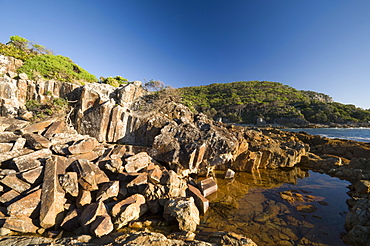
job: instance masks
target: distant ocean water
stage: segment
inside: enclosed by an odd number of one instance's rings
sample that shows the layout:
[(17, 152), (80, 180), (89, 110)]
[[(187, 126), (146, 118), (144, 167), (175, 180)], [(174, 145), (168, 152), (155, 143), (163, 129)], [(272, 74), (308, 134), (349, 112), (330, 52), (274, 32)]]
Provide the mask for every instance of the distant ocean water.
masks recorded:
[(303, 131), (313, 135), (319, 135), (324, 137), (333, 138), (345, 139), (364, 142), (370, 142), (370, 128), (299, 128), (295, 129), (282, 129), (286, 131), (298, 132)]

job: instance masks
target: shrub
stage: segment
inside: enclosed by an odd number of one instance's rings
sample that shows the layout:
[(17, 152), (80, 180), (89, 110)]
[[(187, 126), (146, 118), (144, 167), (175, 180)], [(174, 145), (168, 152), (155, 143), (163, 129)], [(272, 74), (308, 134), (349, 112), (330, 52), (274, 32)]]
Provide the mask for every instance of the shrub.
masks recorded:
[(103, 78), (105, 77), (100, 77), (100, 83), (103, 83), (108, 84), (115, 87), (119, 87), (121, 85), (130, 83), (128, 81), (128, 80), (120, 76), (114, 76), (116, 77), (111, 77)]
[(97, 80), (95, 76), (89, 73), (83, 69), (73, 62), (70, 58), (58, 55), (45, 54), (36, 56), (26, 61), (22, 67), (18, 69), (18, 73), (26, 73), (29, 78), (35, 78), (36, 75), (39, 75), (47, 79), (54, 79), (62, 81), (70, 82), (77, 81), (81, 80), (89, 82), (96, 82)]

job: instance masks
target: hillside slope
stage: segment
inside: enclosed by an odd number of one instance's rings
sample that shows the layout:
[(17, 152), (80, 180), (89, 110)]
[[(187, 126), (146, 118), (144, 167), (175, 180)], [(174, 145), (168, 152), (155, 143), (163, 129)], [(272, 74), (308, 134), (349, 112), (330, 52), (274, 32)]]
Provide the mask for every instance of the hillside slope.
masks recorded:
[(281, 83), (264, 81), (242, 81), (222, 84), (213, 84), (205, 86), (189, 87), (180, 88), (183, 98), (183, 103), (197, 111), (203, 112), (211, 117), (217, 118), (221, 117), (225, 121), (237, 123), (250, 123), (255, 124), (258, 119), (270, 124), (273, 123), (301, 125), (306, 125), (310, 123), (318, 123), (322, 124), (337, 123), (341, 124), (356, 123), (366, 123), (370, 121), (370, 111), (359, 108), (353, 105), (345, 105), (340, 103), (334, 102), (330, 96), (324, 94), (311, 91), (300, 91)]

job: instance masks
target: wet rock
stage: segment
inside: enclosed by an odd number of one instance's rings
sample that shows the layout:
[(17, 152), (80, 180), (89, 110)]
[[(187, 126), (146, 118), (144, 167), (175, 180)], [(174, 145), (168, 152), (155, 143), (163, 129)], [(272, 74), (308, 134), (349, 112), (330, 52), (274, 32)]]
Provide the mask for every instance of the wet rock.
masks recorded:
[[(39, 189), (34, 192), (31, 193), (17, 201), (11, 204), (7, 207), (7, 213), (12, 217), (30, 217), (31, 219), (31, 216), (35, 211), (40, 202), (41, 193), (41, 189)], [(36, 214), (32, 216), (35, 218)]]
[(366, 194), (370, 193), (370, 180), (361, 180), (357, 181), (354, 185), (355, 189), (358, 194)]
[(65, 191), (67, 193), (74, 197), (77, 197), (79, 193), (78, 182), (78, 177), (76, 172), (67, 172), (66, 174), (59, 177), (59, 179), (61, 186)]
[(114, 229), (114, 227), (110, 216), (109, 215), (106, 215), (102, 216), (98, 216), (94, 222), (92, 223), (90, 231), (92, 233), (97, 237), (101, 237), (107, 235), (113, 231)]
[(225, 173), (224, 179), (233, 179), (235, 175), (235, 172), (232, 170), (231, 169), (227, 169), (227, 171)]
[(3, 226), (3, 227), (11, 230), (14, 231), (25, 233), (36, 233), (38, 229), (38, 227), (34, 225), (34, 224), (31, 218), (27, 217), (7, 217)]
[(198, 209), (201, 214), (205, 214), (209, 207), (209, 202), (201, 193), (197, 188), (189, 184), (188, 187), (189, 195), (193, 197)]
[(129, 222), (137, 219), (148, 210), (144, 196), (139, 194), (135, 194), (124, 200), (115, 204), (111, 211), (111, 213), (114, 218), (114, 224), (117, 229), (118, 229), (128, 224)]
[(216, 181), (211, 177), (209, 178), (208, 178), (199, 182), (198, 185), (199, 188), (204, 196), (206, 197), (216, 192), (218, 188)]
[(170, 198), (166, 203), (164, 207), (164, 211), (163, 216), (167, 221), (177, 221), (179, 225), (179, 229), (182, 231), (187, 231), (194, 232), (198, 224), (199, 226), (200, 220), (199, 215), (199, 211), (196, 206), (193, 197), (189, 198)]
[(72, 155), (84, 153), (87, 153), (91, 151), (98, 145), (98, 141), (94, 138), (89, 138), (87, 139), (81, 140), (68, 147), (68, 150)]
[(59, 182), (58, 175), (65, 175), (66, 163), (66, 158), (59, 156), (53, 156), (47, 160), (45, 164), (44, 178), (42, 188), (41, 202), (40, 215), (40, 223), (41, 227), (46, 229), (52, 227), (57, 224), (61, 222), (63, 214), (64, 209), (64, 205), (66, 201), (64, 197), (65, 193)]
[(346, 244), (353, 245), (367, 245), (370, 241), (370, 227), (368, 226), (355, 225), (344, 237), (343, 240)]
[(149, 165), (152, 161), (152, 159), (146, 152), (142, 152), (130, 157), (129, 157), (125, 159), (126, 164), (125, 165), (125, 170), (129, 173), (134, 173), (139, 171), (143, 169)]
[(253, 242), (250, 238), (247, 238), (241, 235), (235, 233), (229, 232), (215, 232), (209, 236), (209, 241), (217, 245), (233, 245), (237, 246), (241, 245), (252, 246), (257, 246), (257, 244)]
[(29, 145), (32, 149), (37, 150), (45, 148), (49, 148), (51, 146), (51, 142), (46, 138), (40, 135), (36, 134), (24, 134), (23, 136), (27, 141), (28, 147)]
[(296, 206), (296, 210), (301, 212), (308, 213), (312, 213), (316, 211), (317, 209), (317, 207), (313, 205), (298, 205), (300, 206)]
[(19, 193), (21, 193), (31, 188), (31, 185), (28, 183), (21, 180), (16, 177), (16, 174), (12, 173), (8, 175), (7, 175), (1, 180), (0, 181), (3, 184), (18, 192)]

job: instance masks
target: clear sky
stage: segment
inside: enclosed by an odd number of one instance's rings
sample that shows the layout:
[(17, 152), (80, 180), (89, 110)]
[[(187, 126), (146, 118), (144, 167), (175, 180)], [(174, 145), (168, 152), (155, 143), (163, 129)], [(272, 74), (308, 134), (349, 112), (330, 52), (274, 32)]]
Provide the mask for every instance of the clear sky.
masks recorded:
[(260, 80), (280, 82), (301, 90), (310, 90), (328, 94), (340, 103), (353, 104), (366, 109), (370, 107), (370, 0), (103, 0), (62, 0), (58, 1), (46, 0), (0, 0), (0, 42), (6, 43), (11, 35), (18, 35), (52, 49), (55, 53), (69, 57), (80, 66), (98, 77), (119, 75), (131, 80), (160, 80), (173, 87), (182, 87), (239, 81)]

